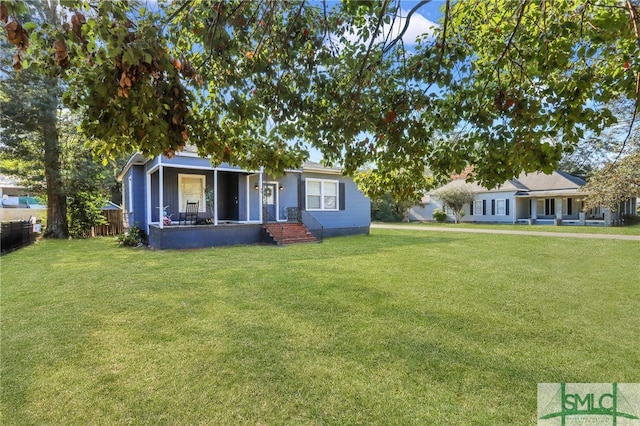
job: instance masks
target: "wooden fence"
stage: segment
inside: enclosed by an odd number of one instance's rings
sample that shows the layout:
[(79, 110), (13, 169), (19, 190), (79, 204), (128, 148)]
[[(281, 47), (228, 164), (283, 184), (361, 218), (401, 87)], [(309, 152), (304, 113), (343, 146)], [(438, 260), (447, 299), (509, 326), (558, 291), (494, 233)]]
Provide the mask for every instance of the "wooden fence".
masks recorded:
[(92, 235), (97, 236), (116, 236), (124, 231), (124, 225), (123, 214), (122, 210), (103, 210), (102, 213), (105, 217), (107, 221), (107, 224), (97, 226), (92, 229)]
[[(124, 231), (124, 223), (122, 210), (103, 210), (102, 213), (107, 220), (107, 224), (97, 226), (92, 229), (91, 235), (96, 236), (116, 236)], [(40, 209), (16, 208), (0, 208), (0, 222), (27, 221), (31, 220), (33, 221), (40, 220), (46, 223), (46, 210)], [(44, 225), (42, 230), (44, 231)]]

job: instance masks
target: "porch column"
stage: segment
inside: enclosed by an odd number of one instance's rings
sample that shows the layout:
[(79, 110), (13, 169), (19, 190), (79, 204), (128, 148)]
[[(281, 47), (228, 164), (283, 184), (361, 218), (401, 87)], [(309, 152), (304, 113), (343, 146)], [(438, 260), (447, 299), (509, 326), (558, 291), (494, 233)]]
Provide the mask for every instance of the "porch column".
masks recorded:
[(218, 168), (214, 169), (214, 204), (214, 226), (218, 226)]
[(537, 199), (533, 198), (530, 198), (529, 200), (531, 208), (531, 213), (530, 218), (536, 220), (537, 218)]
[(563, 217), (563, 200), (561, 197), (555, 199), (555, 213), (556, 219), (560, 219), (560, 221)]
[(246, 195), (246, 222), (250, 222), (251, 218), (250, 213), (250, 206), (251, 204), (250, 199), (251, 195), (250, 190), (250, 176), (252, 175), (246, 175), (246, 183), (245, 187)]
[(152, 219), (152, 207), (153, 209), (151, 198), (151, 173), (147, 171), (146, 176), (146, 191), (145, 207), (146, 223), (145, 230), (147, 235), (149, 235), (150, 227), (150, 223)]
[[(158, 196), (159, 204), (159, 226), (162, 230), (164, 226), (164, 222), (163, 193), (163, 167), (159, 166), (158, 172), (159, 176), (159, 192)], [(180, 207), (178, 207), (179, 212)]]
[(586, 215), (584, 211), (580, 211), (579, 214), (579, 225), (585, 226), (586, 224)]
[(264, 209), (263, 202), (263, 172), (264, 168), (262, 167), (260, 168), (259, 179), (259, 184), (258, 182), (259, 188), (259, 221), (262, 225), (263, 221), (263, 207)]
[(612, 213), (609, 209), (605, 209), (604, 212), (604, 225), (607, 226), (613, 226), (613, 220)]

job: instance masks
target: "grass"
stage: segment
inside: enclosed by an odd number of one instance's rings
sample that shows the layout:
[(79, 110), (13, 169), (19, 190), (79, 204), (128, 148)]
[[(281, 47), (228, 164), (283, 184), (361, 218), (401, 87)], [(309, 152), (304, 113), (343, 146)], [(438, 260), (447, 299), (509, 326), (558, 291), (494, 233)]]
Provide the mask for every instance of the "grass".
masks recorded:
[(459, 228), (481, 228), (501, 230), (527, 231), (542, 232), (573, 233), (598, 234), (627, 235), (640, 235), (640, 223), (631, 225), (611, 227), (597, 226), (576, 226), (568, 225), (564, 226), (544, 225), (505, 224), (489, 223), (461, 223), (457, 224), (451, 223), (423, 222), (401, 222), (397, 224), (416, 226), (431, 226)]
[(638, 382), (640, 311), (638, 242), (628, 241), (450, 233), (444, 235), (375, 229), (371, 235), (328, 239), (321, 244), (279, 247), (252, 246), (186, 251), (154, 251), (116, 248), (112, 239), (45, 241), (2, 257), (1, 424), (336, 424), (487, 424), (536, 424), (536, 387), (539, 382)]

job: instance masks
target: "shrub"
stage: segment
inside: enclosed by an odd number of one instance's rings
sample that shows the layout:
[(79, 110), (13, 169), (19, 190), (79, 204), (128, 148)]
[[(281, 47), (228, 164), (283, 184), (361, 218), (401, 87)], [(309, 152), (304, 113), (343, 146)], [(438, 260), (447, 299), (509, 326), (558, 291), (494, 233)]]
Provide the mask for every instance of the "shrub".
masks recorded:
[(69, 233), (71, 237), (78, 238), (87, 238), (92, 236), (92, 228), (99, 225), (106, 224), (107, 220), (102, 213), (102, 207), (105, 203), (105, 198), (99, 194), (96, 194), (89, 191), (78, 191), (71, 197), (69, 197), (67, 207), (67, 218)]
[(433, 213), (433, 216), (436, 221), (436, 222), (441, 223), (445, 222), (447, 218), (447, 216), (446, 212), (436, 208)]
[(134, 225), (117, 236), (117, 241), (119, 246), (130, 247), (140, 247), (146, 245), (146, 237), (143, 231)]

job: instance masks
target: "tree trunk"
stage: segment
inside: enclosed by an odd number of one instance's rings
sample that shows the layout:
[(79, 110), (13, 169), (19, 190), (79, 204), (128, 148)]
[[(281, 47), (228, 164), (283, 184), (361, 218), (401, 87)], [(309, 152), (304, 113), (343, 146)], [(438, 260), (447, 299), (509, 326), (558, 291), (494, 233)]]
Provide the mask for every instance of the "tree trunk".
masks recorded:
[(68, 229), (66, 209), (66, 198), (61, 175), (60, 150), (58, 128), (58, 119), (57, 115), (59, 95), (58, 78), (49, 78), (46, 85), (48, 94), (42, 113), (42, 127), (44, 143), (44, 156), (45, 176), (47, 195), (47, 216), (45, 236), (55, 238), (68, 238)]

